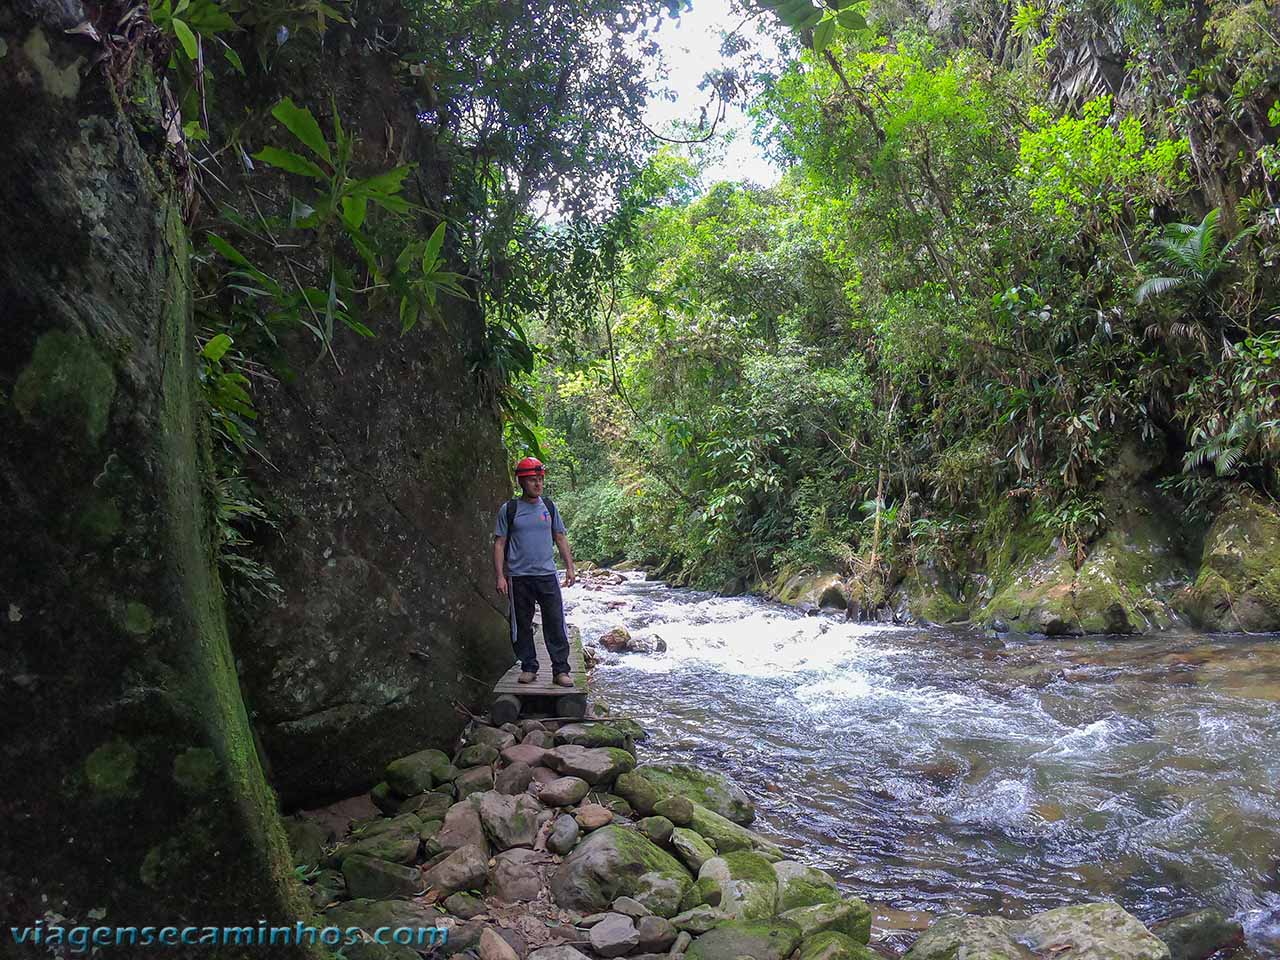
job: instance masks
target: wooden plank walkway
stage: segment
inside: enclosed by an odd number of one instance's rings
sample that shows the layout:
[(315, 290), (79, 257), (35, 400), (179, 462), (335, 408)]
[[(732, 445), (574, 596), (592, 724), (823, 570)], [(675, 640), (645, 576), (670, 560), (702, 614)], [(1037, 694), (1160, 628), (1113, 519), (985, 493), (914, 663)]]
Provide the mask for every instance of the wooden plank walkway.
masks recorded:
[(539, 670), (536, 681), (522, 685), (517, 679), (522, 669), (518, 663), (512, 666), (494, 686), (493, 691), (495, 696), (506, 694), (521, 696), (546, 696), (557, 697), (577, 693), (585, 696), (589, 692), (580, 631), (573, 627), (568, 630), (570, 646), (569, 660), (574, 687), (562, 687), (554, 683), (550, 656), (547, 650), (541, 626), (535, 628), (534, 642), (538, 652)]

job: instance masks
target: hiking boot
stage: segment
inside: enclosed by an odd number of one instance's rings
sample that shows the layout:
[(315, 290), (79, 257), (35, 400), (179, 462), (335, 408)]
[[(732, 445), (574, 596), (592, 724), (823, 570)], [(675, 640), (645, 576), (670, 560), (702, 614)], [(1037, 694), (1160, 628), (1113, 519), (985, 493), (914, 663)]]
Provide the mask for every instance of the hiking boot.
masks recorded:
[(554, 679), (554, 683), (561, 686), (568, 687), (574, 686), (574, 681), (569, 673), (560, 673), (555, 675)]
[(524, 671), (518, 675), (517, 682), (525, 684), (531, 683), (535, 681), (537, 676), (536, 672)]

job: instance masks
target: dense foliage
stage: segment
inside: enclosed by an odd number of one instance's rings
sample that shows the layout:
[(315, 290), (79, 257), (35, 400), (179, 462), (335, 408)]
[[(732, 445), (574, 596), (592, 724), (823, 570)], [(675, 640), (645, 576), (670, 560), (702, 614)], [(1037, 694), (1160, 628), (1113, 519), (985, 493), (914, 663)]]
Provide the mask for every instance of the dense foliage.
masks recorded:
[(715, 586), (756, 582), (785, 567), (838, 567), (884, 583), (908, 560), (956, 563), (999, 501), (1083, 550), (1107, 526), (1119, 464), (1141, 462), (1146, 475), (1202, 518), (1230, 484), (1280, 495), (1280, 293), (1273, 275), (1280, 239), (1276, 154), (1278, 34), (1272, 9), (1259, 2), (962, 4), (943, 25), (889, 3), (866, 11), (872, 27), (802, 34), (807, 46), (754, 104), (761, 136), (788, 170), (776, 187), (699, 183), (696, 169), (673, 152), (660, 154), (632, 188), (643, 211), (628, 224), (622, 262), (582, 348), (546, 356), (532, 385), (545, 406), (548, 445), (562, 465), (560, 496), (588, 555), (666, 563), (691, 581)]

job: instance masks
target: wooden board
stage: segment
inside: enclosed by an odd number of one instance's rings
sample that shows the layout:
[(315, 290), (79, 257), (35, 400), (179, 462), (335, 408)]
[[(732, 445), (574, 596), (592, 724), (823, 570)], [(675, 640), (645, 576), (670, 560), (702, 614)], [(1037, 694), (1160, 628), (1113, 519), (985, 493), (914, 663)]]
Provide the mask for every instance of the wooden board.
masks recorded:
[(574, 687), (565, 687), (554, 684), (550, 656), (547, 650), (541, 627), (536, 627), (534, 641), (538, 653), (539, 671), (535, 682), (520, 684), (517, 679), (522, 670), (519, 664), (514, 664), (493, 687), (494, 696), (503, 695), (557, 697), (577, 693), (585, 696), (588, 692), (587, 678), (580, 631), (572, 628), (568, 630), (570, 647), (569, 660)]

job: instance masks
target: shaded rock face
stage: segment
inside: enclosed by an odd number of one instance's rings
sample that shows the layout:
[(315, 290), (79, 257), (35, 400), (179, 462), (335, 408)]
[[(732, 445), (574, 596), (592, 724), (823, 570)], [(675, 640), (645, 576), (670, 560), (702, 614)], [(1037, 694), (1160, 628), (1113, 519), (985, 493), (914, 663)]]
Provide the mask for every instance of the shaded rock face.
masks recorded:
[(1240, 631), (1265, 632), (1280, 630), (1280, 511), (1251, 495), (1241, 494), (1219, 511), (1206, 535), (1199, 570), (1193, 585), (1178, 597), (1177, 605), (1197, 627), (1211, 631), (1234, 632)]
[(111, 923), (166, 924), (195, 916), (219, 926), (253, 916), (288, 924), (303, 913), (287, 882), (292, 860), (254, 745), (230, 652), (218, 578), (210, 563), (209, 510), (203, 496), (209, 453), (197, 385), (185, 230), (161, 143), (140, 140), (131, 122), (160, 131), (160, 108), (137, 79), (117, 102), (85, 38), (65, 35), (66, 21), (41, 22), (16, 10), (56, 10), (56, 4), (7, 4), (0, 7), (0, 398), (0, 495), (9, 509), (0, 533), (0, 677), (5, 735), (0, 761), (8, 821), (23, 824), (0, 844), (0, 910), (11, 924), (30, 924), (52, 907), (78, 923), (109, 904)]
[[(316, 361), (316, 340), (302, 330), (281, 343), (289, 374), (256, 390), (263, 453), (278, 470), (256, 461), (250, 466), (280, 527), (261, 538), (259, 557), (273, 567), (284, 595), (280, 603), (254, 602), (237, 610), (233, 642), (276, 786), (286, 805), (301, 805), (368, 789), (384, 762), (413, 749), (451, 744), (463, 724), (450, 702), (475, 703), (512, 659), (503, 603), (494, 590), (491, 553), (494, 514), (509, 492), (496, 409), (469, 368), (483, 341), (483, 321), (472, 304), (446, 299), (440, 321), (425, 320), (403, 337), (393, 304), (360, 317), (378, 336), (366, 340), (340, 326), (333, 345), (341, 372), (331, 359)], [(416, 113), (413, 91), (390, 72), (391, 59), (357, 53), (381, 43), (360, 33), (375, 30), (379, 17), (366, 16), (354, 30), (331, 37), (322, 53), (307, 48), (305, 39), (291, 40), (273, 74), (280, 89), (254, 89), (254, 107), (268, 107), (287, 93), (313, 110), (325, 130), (331, 129), (330, 91), (335, 95), (344, 125), (361, 137), (356, 161), (381, 171), (396, 163), (416, 163), (427, 192), (441, 191), (444, 169)], [(270, 123), (244, 133), (256, 142), (280, 143), (281, 130)], [(397, 157), (384, 156), (389, 129), (399, 147)]]
[(552, 876), (551, 889), (555, 901), (563, 907), (589, 913), (607, 908), (619, 896), (631, 896), (656, 914), (669, 917), (675, 914), (681, 899), (692, 883), (692, 877), (674, 858), (638, 833), (618, 826), (607, 826), (594, 832), (574, 849)]
[[(1189, 578), (1182, 533), (1171, 505), (1156, 495), (1133, 492), (1111, 517), (1109, 529), (1087, 548), (1083, 558), (1075, 556), (1074, 548), (1060, 541), (1045, 545), (1043, 530), (1037, 535), (1024, 523), (1011, 529), (989, 560), (996, 569), (992, 595), (979, 614), (982, 622), (1005, 621), (1016, 630), (1049, 635), (1133, 634), (1168, 628), (1175, 620), (1169, 603), (1177, 589)], [(1008, 548), (1013, 554), (1005, 559), (997, 555)]]

